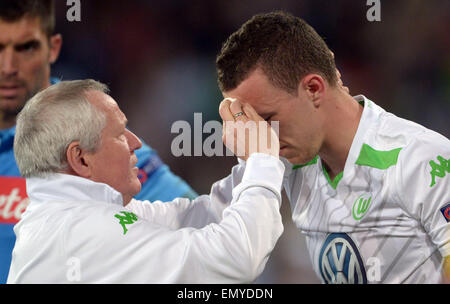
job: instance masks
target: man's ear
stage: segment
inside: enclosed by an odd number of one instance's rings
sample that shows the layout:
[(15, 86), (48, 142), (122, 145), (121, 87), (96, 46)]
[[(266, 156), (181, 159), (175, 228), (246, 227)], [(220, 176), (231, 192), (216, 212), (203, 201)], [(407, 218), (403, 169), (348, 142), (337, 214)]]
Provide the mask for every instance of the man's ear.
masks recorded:
[(300, 90), (303, 92), (297, 92), (302, 95), (306, 94), (306, 95), (313, 103), (315, 107), (320, 106), (320, 102), (326, 89), (326, 85), (325, 81), (321, 75), (315, 74), (307, 74), (301, 81), (298, 90)]
[(89, 165), (90, 162), (87, 159), (87, 153), (79, 147), (79, 142), (72, 142), (68, 147), (66, 153), (68, 165), (69, 166), (68, 170), (73, 174), (82, 177), (87, 178), (91, 178), (91, 168)]
[(55, 63), (59, 56), (62, 45), (62, 38), (61, 34), (55, 34), (50, 37), (49, 46), (49, 60), (50, 64), (51, 64)]

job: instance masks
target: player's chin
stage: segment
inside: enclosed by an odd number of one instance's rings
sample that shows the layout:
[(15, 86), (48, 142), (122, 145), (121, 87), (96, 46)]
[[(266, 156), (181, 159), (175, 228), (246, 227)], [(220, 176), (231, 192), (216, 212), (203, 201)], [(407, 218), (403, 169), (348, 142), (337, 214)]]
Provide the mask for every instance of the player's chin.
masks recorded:
[(23, 107), (23, 103), (22, 103), (20, 98), (6, 98), (0, 95), (0, 111), (3, 112), (20, 112), (20, 111)]
[(136, 196), (141, 190), (142, 186), (139, 180), (139, 179), (136, 178), (130, 186), (130, 190), (129, 192), (132, 196)]
[(298, 165), (304, 164), (309, 162), (311, 159), (305, 157), (297, 154), (289, 154), (291, 155), (284, 156), (291, 164)]
[(290, 162), (296, 161), (299, 157), (298, 156), (290, 147), (286, 146), (281, 146), (280, 149), (279, 156), (285, 158)]

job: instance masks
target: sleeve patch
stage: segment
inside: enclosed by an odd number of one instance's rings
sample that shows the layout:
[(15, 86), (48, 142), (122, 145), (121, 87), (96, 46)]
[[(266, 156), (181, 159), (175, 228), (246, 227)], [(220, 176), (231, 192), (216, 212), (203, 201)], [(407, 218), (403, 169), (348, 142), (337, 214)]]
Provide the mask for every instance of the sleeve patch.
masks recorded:
[(450, 220), (450, 203), (447, 204), (447, 205), (440, 209), (440, 210), (442, 213), (447, 222), (449, 222)]

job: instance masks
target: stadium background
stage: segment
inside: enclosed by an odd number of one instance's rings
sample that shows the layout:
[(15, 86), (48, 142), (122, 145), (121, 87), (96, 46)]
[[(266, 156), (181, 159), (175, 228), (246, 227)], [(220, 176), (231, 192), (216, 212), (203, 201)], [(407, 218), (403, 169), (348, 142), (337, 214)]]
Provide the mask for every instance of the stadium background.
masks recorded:
[[(109, 84), (113, 96), (129, 119), (129, 127), (155, 149), (176, 174), (182, 177), (199, 193), (208, 193), (212, 183), (226, 176), (236, 161), (234, 157), (174, 157), (171, 152), (171, 142), (177, 135), (170, 132), (171, 125), (179, 119), (193, 123), (194, 113), (203, 113), (203, 122), (220, 119), (217, 110), (222, 98), (216, 82), (215, 57), (223, 41), (244, 22), (257, 13), (283, 9), (303, 18), (315, 28), (333, 51), (344, 82), (353, 95), (363, 94), (394, 114), (415, 121), (448, 137), (450, 133), (449, 114), (450, 110), (450, 1), (442, 0), (381, 0), (381, 22), (370, 22), (365, 18), (368, 7), (365, 0), (268, 0), (252, 1), (230, 0), (211, 1), (199, 0), (151, 0), (109, 1), (98, 0), (94, 1), (81, 1), (81, 22), (70, 22), (66, 19), (67, 1), (57, 1), (57, 31), (63, 35), (64, 43), (59, 61), (53, 66), (52, 75), (66, 80), (85, 78), (92, 78)], [(288, 201), (284, 200), (282, 212), (286, 229), (258, 283), (319, 283), (312, 269), (303, 238), (291, 222)]]

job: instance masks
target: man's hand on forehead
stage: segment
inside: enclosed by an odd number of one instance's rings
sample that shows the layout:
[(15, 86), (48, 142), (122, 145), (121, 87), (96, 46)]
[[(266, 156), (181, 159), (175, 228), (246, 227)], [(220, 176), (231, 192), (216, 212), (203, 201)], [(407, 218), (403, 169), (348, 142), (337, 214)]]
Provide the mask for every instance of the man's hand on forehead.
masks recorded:
[(225, 98), (221, 103), (219, 107), (219, 112), (223, 120), (223, 142), (235, 155), (245, 160), (254, 152), (264, 153), (278, 157), (279, 153), (279, 142), (278, 135), (270, 126), (254, 109), (251, 105), (239, 102), (236, 98)]

